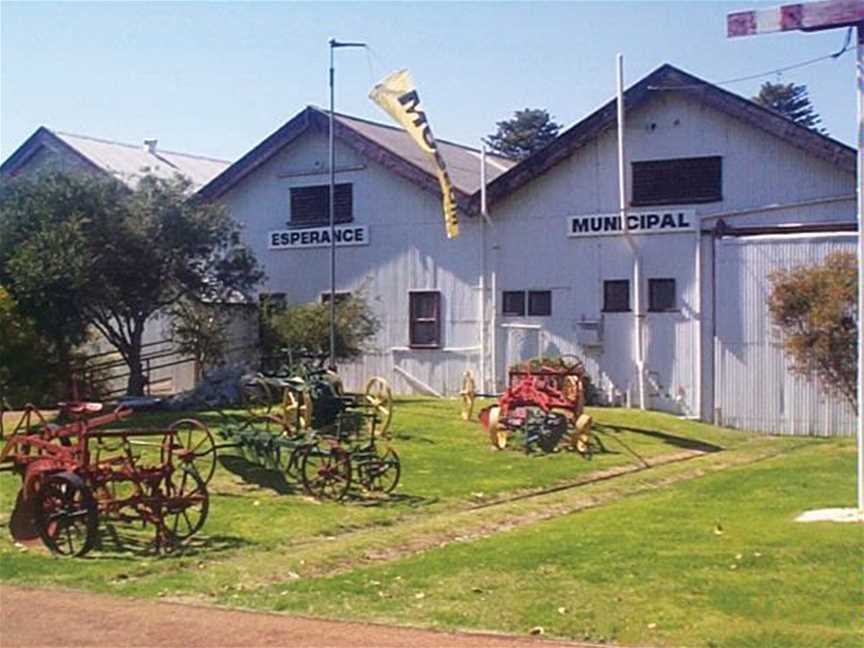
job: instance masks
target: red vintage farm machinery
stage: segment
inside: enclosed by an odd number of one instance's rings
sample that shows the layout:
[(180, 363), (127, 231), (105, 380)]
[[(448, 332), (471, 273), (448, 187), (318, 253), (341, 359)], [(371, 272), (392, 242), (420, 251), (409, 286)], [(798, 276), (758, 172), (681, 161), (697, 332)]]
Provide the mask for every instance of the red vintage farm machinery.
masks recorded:
[(101, 403), (60, 403), (61, 414), (72, 421), (61, 425), (50, 424), (37, 408), (29, 404), (0, 452), (0, 470), (13, 471), (23, 479), (9, 527), (16, 541), (40, 539), (53, 553), (62, 556), (82, 556), (94, 547), (98, 538), (100, 518), (117, 522), (137, 522), (155, 527), (155, 550), (170, 550), (197, 532), (207, 519), (209, 504), (206, 480), (211, 475), (215, 456), (212, 435), (201, 422), (184, 418), (164, 430), (142, 429), (105, 429), (101, 427), (130, 417), (133, 411), (123, 406), (103, 415)]
[[(590, 415), (584, 413), (585, 399), (585, 372), (581, 361), (564, 359), (540, 359), (511, 368), (508, 375), (508, 387), (503, 394), (495, 395), (497, 403), (480, 410), (479, 419), (493, 446), (502, 450), (518, 440), (527, 454), (540, 450), (545, 453), (555, 452), (563, 441), (565, 449), (576, 451), (589, 458), (603, 447), (592, 431), (593, 420)], [(461, 395), (463, 400), (463, 419), (470, 419), (477, 393), (473, 376), (469, 370), (464, 377)]]

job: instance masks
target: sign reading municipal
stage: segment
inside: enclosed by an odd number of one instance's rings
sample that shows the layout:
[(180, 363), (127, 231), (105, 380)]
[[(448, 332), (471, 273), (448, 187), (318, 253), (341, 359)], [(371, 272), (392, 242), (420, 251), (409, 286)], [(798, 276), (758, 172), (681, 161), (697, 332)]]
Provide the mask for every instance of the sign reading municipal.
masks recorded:
[[(273, 231), (268, 233), (268, 248), (275, 250), (327, 247), (331, 245), (330, 231), (329, 227), (320, 227), (316, 228), (309, 228)], [(334, 229), (335, 243), (337, 247), (369, 245), (369, 239), (368, 226), (362, 225), (356, 226), (339, 226)]]
[[(628, 228), (631, 233), (638, 234), (669, 233), (674, 232), (696, 231), (696, 215), (694, 210), (671, 210), (668, 211), (632, 212), (627, 215)], [(621, 216), (616, 214), (573, 216), (569, 218), (568, 227), (568, 237), (576, 237), (610, 235), (621, 234), (623, 230)]]

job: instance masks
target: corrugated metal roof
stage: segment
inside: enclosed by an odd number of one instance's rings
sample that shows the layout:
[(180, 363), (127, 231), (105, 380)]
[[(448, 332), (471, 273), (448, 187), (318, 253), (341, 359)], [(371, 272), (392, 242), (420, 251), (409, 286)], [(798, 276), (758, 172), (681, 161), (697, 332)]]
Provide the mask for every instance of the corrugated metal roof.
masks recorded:
[[(415, 143), (404, 129), (365, 120), (334, 112), (336, 120), (372, 141), (431, 174), (436, 173), (435, 165)], [(467, 194), (472, 194), (480, 189), (480, 150), (435, 138), (439, 151), (444, 159), (452, 181), (456, 188)], [(487, 153), (487, 182), (491, 181), (515, 165), (515, 161)]]
[(138, 145), (124, 143), (64, 132), (51, 130), (52, 134), (100, 168), (133, 188), (142, 177), (149, 174), (168, 179), (177, 174), (184, 176), (191, 181), (195, 191), (231, 165), (228, 161), (158, 149), (158, 144), (153, 153), (144, 144)]

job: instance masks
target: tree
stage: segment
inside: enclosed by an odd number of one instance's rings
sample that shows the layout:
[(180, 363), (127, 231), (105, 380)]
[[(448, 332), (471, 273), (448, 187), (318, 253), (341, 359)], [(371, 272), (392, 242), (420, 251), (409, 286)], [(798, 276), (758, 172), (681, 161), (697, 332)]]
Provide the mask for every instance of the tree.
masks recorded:
[(552, 142), (557, 136), (562, 126), (553, 121), (549, 113), (543, 109), (527, 109), (515, 111), (512, 119), (496, 122), (497, 132), (486, 137), (485, 141), (495, 153), (516, 160), (522, 160)]
[(790, 359), (793, 373), (817, 382), (827, 391), (846, 399), (854, 409), (857, 404), (857, 320), (857, 266), (855, 254), (846, 252), (834, 252), (825, 257), (822, 263), (775, 272), (771, 276), (772, 288), (768, 303), (773, 322), (782, 333), (784, 349)]
[(218, 304), (205, 304), (193, 298), (185, 298), (178, 301), (171, 309), (172, 321), (172, 335), (177, 351), (193, 357), (195, 362), (195, 379), (196, 383), (200, 380), (202, 371), (205, 366), (213, 366), (223, 361), (228, 343), (228, 319)]
[[(329, 351), (330, 303), (309, 303), (289, 306), (283, 309), (275, 309), (269, 319), (269, 328), (279, 345), (285, 347), (322, 353)], [(380, 323), (361, 294), (355, 294), (337, 301), (336, 309), (335, 346), (335, 356), (340, 359), (353, 359), (365, 351), (369, 342), (380, 329)]]
[(821, 125), (821, 118), (815, 111), (810, 100), (806, 85), (775, 83), (765, 81), (761, 87), (758, 95), (753, 97), (753, 101), (782, 115), (801, 125), (824, 134), (828, 133)]
[(39, 333), (34, 321), (23, 314), (11, 296), (4, 288), (0, 287), (0, 411), (5, 403), (18, 407), (28, 402), (42, 403), (47, 395), (51, 398), (60, 396), (67, 380), (54, 349), (52, 340)]
[(33, 179), (4, 180), (0, 193), (0, 279), (27, 313), (50, 330), (52, 321), (62, 328), (64, 316), (94, 327), (120, 353), (129, 368), (128, 394), (142, 395), (145, 383), (142, 361), (142, 338), (147, 320), (186, 297), (217, 299), (231, 293), (248, 291), (263, 276), (251, 252), (239, 242), (239, 230), (222, 206), (189, 199), (190, 183), (179, 177), (169, 180), (146, 176), (133, 191), (114, 181), (81, 176), (56, 174)]

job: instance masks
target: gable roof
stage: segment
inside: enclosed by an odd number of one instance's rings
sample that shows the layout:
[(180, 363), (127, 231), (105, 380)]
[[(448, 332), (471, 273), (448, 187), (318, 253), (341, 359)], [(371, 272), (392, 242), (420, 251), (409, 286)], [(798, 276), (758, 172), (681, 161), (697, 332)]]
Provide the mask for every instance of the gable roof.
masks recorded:
[[(375, 161), (427, 191), (440, 195), (440, 190), (433, 162), (427, 158), (403, 129), (334, 112), (334, 138), (348, 145), (364, 156)], [(327, 133), (329, 128), (329, 112), (310, 105), (265, 139), (199, 191), (200, 196), (210, 199), (217, 199), (307, 131)], [(479, 150), (442, 140), (436, 140), (440, 152), (446, 164), (459, 201), (466, 202), (480, 187), (480, 154)], [(513, 166), (516, 162), (497, 156), (487, 154), (487, 178), (495, 178)]]
[[(827, 161), (854, 175), (856, 168), (856, 150), (834, 139), (798, 124), (782, 115), (683, 71), (666, 63), (626, 90), (624, 94), (625, 111), (630, 111), (645, 104), (658, 92), (680, 92), (753, 127), (771, 134), (816, 157)], [(573, 154), (607, 130), (617, 126), (617, 101), (613, 99), (599, 109), (561, 134), (549, 144), (490, 182), (487, 188), (487, 201), (491, 204), (504, 198)], [(471, 197), (469, 207), (474, 211), (478, 211), (480, 198), (478, 193)]]
[(142, 177), (148, 174), (167, 179), (179, 174), (189, 179), (196, 190), (204, 185), (230, 165), (228, 161), (153, 148), (152, 152), (144, 145), (135, 145), (52, 130), (42, 126), (0, 165), (0, 175), (14, 175), (24, 168), (31, 158), (45, 148), (50, 149), (60, 148), (73, 155), (89, 170), (110, 175), (133, 189)]

